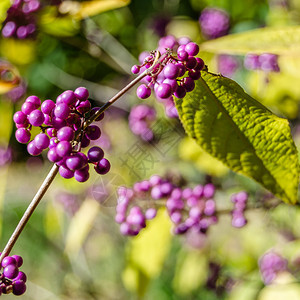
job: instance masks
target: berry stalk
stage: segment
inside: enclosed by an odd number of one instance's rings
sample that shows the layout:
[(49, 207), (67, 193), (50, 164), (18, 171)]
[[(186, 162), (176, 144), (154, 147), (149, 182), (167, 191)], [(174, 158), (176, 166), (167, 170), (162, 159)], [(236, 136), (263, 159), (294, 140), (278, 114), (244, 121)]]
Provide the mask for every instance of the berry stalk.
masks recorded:
[(155, 67), (159, 64), (160, 52), (156, 50), (156, 56), (154, 61), (151, 67), (142, 73), (133, 80), (126, 86), (121, 90), (101, 107), (100, 107), (98, 111), (87, 120), (86, 121), (83, 126), (83, 130), (88, 126), (101, 115), (102, 111), (103, 112), (109, 107), (122, 96), (131, 89), (131, 88), (145, 77), (150, 74)]
[(0, 257), (0, 265), (4, 257), (8, 256), (9, 254), (17, 240), (22, 231), (26, 225), (32, 214), (39, 203), (43, 197), (49, 187), (53, 181), (58, 172), (59, 167), (55, 164), (54, 164), (38, 191), (29, 205), (18, 224), (10, 238), (7, 243)]

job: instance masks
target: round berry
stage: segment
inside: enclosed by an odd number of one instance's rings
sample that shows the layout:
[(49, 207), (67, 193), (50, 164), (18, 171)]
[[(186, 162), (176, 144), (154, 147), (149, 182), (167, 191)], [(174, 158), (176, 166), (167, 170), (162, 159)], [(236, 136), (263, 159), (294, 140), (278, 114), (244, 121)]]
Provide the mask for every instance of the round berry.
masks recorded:
[(92, 125), (88, 126), (86, 130), (86, 134), (85, 134), (88, 139), (91, 140), (97, 140), (101, 135), (101, 131), (99, 127), (95, 125)]
[(45, 150), (44, 149), (48, 148), (50, 141), (49, 137), (45, 134), (43, 133), (41, 133), (37, 135), (36, 136), (34, 139), (35, 146), (39, 149)]
[(62, 141), (58, 143), (56, 147), (56, 152), (60, 157), (64, 157), (70, 154), (72, 150), (72, 146), (71, 146), (70, 142), (66, 141)]
[(29, 123), (34, 126), (38, 126), (37, 127), (42, 125), (45, 119), (44, 115), (40, 110), (36, 109), (34, 110), (29, 114), (28, 119)]
[(26, 285), (24, 281), (22, 280), (16, 280), (13, 284), (13, 294), (18, 296), (24, 294), (26, 290)]
[(87, 154), (88, 160), (92, 162), (99, 162), (104, 156), (104, 151), (99, 147), (95, 146), (90, 148)]
[(94, 168), (95, 168), (95, 171), (99, 174), (103, 175), (109, 172), (111, 166), (108, 160), (104, 158), (102, 159), (98, 162)]
[(35, 156), (40, 155), (43, 149), (40, 149), (36, 147), (34, 140), (30, 142), (27, 146), (27, 150), (30, 155)]
[(57, 131), (57, 138), (61, 141), (72, 141), (74, 137), (74, 130), (70, 127), (66, 126), (61, 128)]
[(81, 169), (84, 165), (84, 162), (81, 156), (77, 154), (73, 154), (75, 155), (69, 156), (66, 160), (66, 165), (69, 169), (73, 171)]
[(42, 103), (41, 107), (41, 111), (45, 114), (49, 114), (48, 115), (52, 112), (55, 107), (55, 105), (54, 101), (53, 101), (49, 99), (47, 100), (46, 100)]
[(54, 110), (54, 115), (58, 118), (62, 119), (66, 119), (68, 116), (70, 112), (70, 110), (69, 106), (65, 103), (64, 102), (57, 105), (56, 106)]
[(36, 109), (40, 107), (41, 105), (41, 101), (37, 96), (31, 95), (33, 96), (29, 96), (25, 101), (25, 102), (29, 102), (33, 104), (34, 105)]
[(63, 166), (60, 166), (59, 169), (59, 174), (64, 178), (69, 179), (73, 177), (74, 176), (74, 172), (67, 168)]
[(11, 264), (7, 266), (6, 266), (3, 271), (4, 276), (10, 279), (14, 279), (18, 275), (19, 271), (17, 266), (12, 264)]
[(166, 65), (163, 71), (165, 77), (171, 79), (176, 79), (178, 76), (180, 70), (179, 69), (177, 65), (170, 63)]
[(79, 182), (86, 182), (89, 178), (89, 174), (88, 169), (82, 168), (84, 169), (78, 170), (77, 169), (74, 173), (74, 178)]
[(17, 261), (15, 260), (16, 259), (10, 256), (6, 256), (8, 257), (4, 257), (2, 261), (1, 266), (4, 268), (8, 266), (8, 265), (12, 265), (17, 266)]
[(21, 111), (26, 115), (28, 115), (37, 108), (35, 106), (33, 103), (29, 102), (24, 102), (21, 108)]
[(21, 111), (18, 111), (14, 114), (13, 119), (16, 124), (23, 124), (27, 122), (28, 122), (27, 117), (28, 116)]
[(191, 42), (185, 45), (185, 50), (190, 56), (194, 56), (198, 54), (199, 52), (199, 46), (195, 43)]
[(137, 89), (137, 95), (140, 99), (144, 99), (148, 98), (151, 94), (151, 89), (144, 84), (140, 85)]
[(172, 95), (172, 89), (170, 85), (166, 83), (163, 83), (159, 85), (156, 90), (156, 95), (161, 98), (163, 99), (168, 98)]
[(70, 106), (74, 105), (77, 101), (76, 96), (74, 92), (70, 90), (68, 90), (64, 91), (60, 96), (61, 96), (61, 102), (62, 102), (67, 105)]
[(24, 144), (28, 143), (31, 137), (31, 134), (29, 130), (25, 128), (20, 128), (16, 130), (15, 135), (16, 138), (19, 143), (24, 143)]
[(16, 260), (18, 268), (19, 267), (21, 267), (23, 263), (23, 260), (21, 256), (17, 255), (13, 255), (10, 257), (12, 257)]
[(84, 87), (78, 87), (74, 92), (75, 95), (77, 99), (79, 99), (81, 101), (86, 101), (88, 99), (89, 95), (89, 94), (88, 90)]

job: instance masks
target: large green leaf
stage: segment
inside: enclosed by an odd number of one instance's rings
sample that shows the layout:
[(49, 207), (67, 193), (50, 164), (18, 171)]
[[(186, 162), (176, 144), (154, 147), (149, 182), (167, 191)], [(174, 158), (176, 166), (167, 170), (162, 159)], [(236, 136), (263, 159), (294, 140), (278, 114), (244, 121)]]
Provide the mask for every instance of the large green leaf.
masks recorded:
[(201, 50), (215, 53), (240, 54), (244, 55), (250, 52), (253, 53), (272, 53), (280, 55), (286, 54), (291, 55), (299, 55), (300, 47), (300, 26), (291, 26), (280, 28), (267, 27), (253, 30), (235, 34), (228, 35), (217, 39), (211, 40), (201, 44)]
[(233, 170), (254, 179), (284, 201), (290, 203), (295, 203), (297, 199), (297, 192), (299, 176), (299, 167), (297, 151), (291, 135), (288, 121), (275, 115), (260, 103), (251, 97), (236, 83), (228, 78), (202, 71), (202, 76), (196, 83), (196, 88), (183, 99), (177, 99), (176, 103), (182, 123), (188, 135), (195, 139), (203, 149)]

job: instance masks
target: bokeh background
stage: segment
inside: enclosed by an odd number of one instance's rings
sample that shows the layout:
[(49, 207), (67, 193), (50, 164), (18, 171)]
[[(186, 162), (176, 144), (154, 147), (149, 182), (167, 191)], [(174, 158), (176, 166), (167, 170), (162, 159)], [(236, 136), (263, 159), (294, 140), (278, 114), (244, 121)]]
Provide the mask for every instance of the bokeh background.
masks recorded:
[[(111, 171), (105, 176), (93, 174), (88, 182), (82, 183), (57, 177), (14, 247), (13, 254), (21, 254), (25, 261), (22, 269), (28, 276), (27, 292), (21, 299), (103, 299), (107, 300), (126, 299), (202, 299), (209, 300), (222, 299), (237, 300), (300, 299), (300, 213), (298, 207), (281, 204), (253, 181), (232, 172), (206, 154), (191, 140), (187, 138), (177, 118), (167, 118), (163, 105), (152, 96), (145, 102), (156, 110), (157, 118), (151, 125), (152, 130), (162, 138), (152, 144), (131, 133), (127, 118), (132, 107), (141, 103), (133, 88), (107, 111), (105, 119), (100, 123), (102, 136), (96, 143), (103, 148), (112, 165)], [(258, 0), (241, 1), (237, 0), (148, 0), (97, 0), (91, 1), (65, 1), (59, 6), (45, 7), (39, 12), (36, 37), (30, 39), (0, 38), (1, 75), (0, 88), (0, 243), (3, 247), (51, 166), (45, 154), (35, 157), (29, 157), (25, 146), (16, 142), (12, 117), (27, 96), (36, 95), (43, 99), (55, 99), (62, 91), (83, 86), (88, 88), (94, 106), (100, 106), (135, 77), (130, 71), (141, 52), (155, 50), (160, 38), (166, 35), (185, 36), (200, 44), (215, 37), (208, 36), (199, 21), (200, 15), (211, 7), (220, 10), (228, 17), (228, 25), (213, 23), (227, 28), (221, 35), (231, 34), (259, 28), (300, 24), (300, 0)], [(132, 186), (136, 181), (147, 179), (155, 173), (192, 186), (212, 181), (217, 188), (216, 199), (219, 208), (224, 212), (219, 217), (219, 222), (204, 235), (173, 236), (172, 226), (163, 210), (137, 237), (122, 237), (114, 220), (118, 186)], [(300, 143), (298, 126), (300, 93), (299, 76), (300, 57), (277, 57), (279, 70), (273, 71), (246, 69), (244, 56), (200, 52), (210, 71), (220, 73), (237, 81), (245, 90), (275, 113), (289, 119), (296, 144)], [(231, 227), (231, 206), (230, 195), (241, 190), (249, 192), (251, 209), (246, 211), (247, 225), (239, 229)], [(278, 272), (272, 284), (265, 284), (259, 269), (259, 259), (270, 250), (286, 260), (287, 266)], [(10, 0), (0, 0), (0, 21), (4, 22)], [(80, 14), (77, 7), (87, 3), (85, 12)], [(259, 208), (266, 200), (270, 208)], [(3, 295), (9, 299), (16, 296)]]

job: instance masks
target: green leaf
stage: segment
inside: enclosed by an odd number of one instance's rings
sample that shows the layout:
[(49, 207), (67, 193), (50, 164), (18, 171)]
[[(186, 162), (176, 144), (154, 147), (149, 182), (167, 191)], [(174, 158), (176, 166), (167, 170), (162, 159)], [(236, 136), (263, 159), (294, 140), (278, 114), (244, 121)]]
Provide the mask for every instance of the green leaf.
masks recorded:
[(176, 103), (182, 123), (188, 135), (196, 140), (199, 145), (210, 154), (221, 161), (231, 169), (255, 180), (284, 201), (290, 203), (295, 203), (297, 199), (297, 191), (299, 176), (299, 165), (297, 151), (290, 132), (290, 128), (287, 120), (276, 116), (260, 103), (251, 97), (236, 83), (228, 78), (202, 71), (202, 76), (196, 83), (196, 88), (183, 99), (177, 99)]
[(225, 36), (217, 39), (211, 40), (201, 44), (201, 50), (211, 52), (218, 54), (222, 53), (225, 54), (239, 54), (244, 55), (250, 52), (259, 54), (268, 52), (280, 55), (288, 54), (289, 55), (299, 55), (300, 47), (300, 26), (288, 26), (279, 28), (267, 27), (244, 32)]

